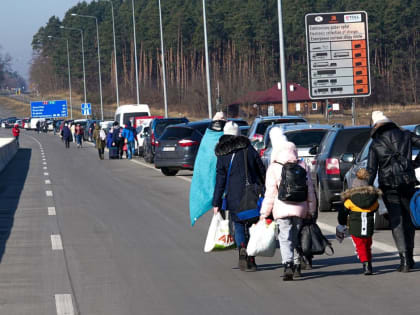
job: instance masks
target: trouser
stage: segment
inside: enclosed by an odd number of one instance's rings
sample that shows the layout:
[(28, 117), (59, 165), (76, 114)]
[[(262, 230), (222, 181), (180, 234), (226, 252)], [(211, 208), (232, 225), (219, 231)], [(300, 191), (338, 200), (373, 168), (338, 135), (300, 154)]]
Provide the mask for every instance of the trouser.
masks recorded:
[(402, 187), (397, 189), (392, 189), (382, 188), (384, 202), (388, 211), (389, 218), (393, 236), (397, 249), (401, 253), (413, 250), (414, 246), (415, 228), (411, 220), (410, 213), (410, 200), (415, 191), (413, 187)]
[(372, 244), (372, 237), (358, 237), (351, 235), (352, 238), (355, 245), (356, 249), (360, 262), (364, 263), (365, 262), (371, 262), (372, 260), (371, 248)]
[(98, 150), (99, 158), (102, 159), (104, 158), (104, 148), (102, 147), (103, 148), (98, 148)]
[(300, 255), (298, 251), (297, 252), (299, 232), (301, 228), (302, 224), (302, 218), (293, 216), (281, 219), (277, 219), (276, 221), (279, 227), (279, 236), (280, 250), (282, 258), (282, 263), (284, 264), (292, 262), (296, 264), (300, 264)]
[[(234, 231), (234, 235), (235, 243), (238, 249), (242, 247), (246, 248), (249, 240), (249, 229), (251, 225), (251, 224), (246, 223), (238, 222), (238, 218), (236, 217), (235, 213), (231, 212), (229, 212), (229, 218), (232, 223), (233, 223)], [(225, 217), (225, 213), (223, 213), (222, 216)]]
[(82, 135), (76, 135), (77, 143), (79, 146), (82, 146)]
[(19, 135), (15, 137), (17, 145), (19, 146)]
[(131, 159), (134, 154), (134, 141), (130, 141), (132, 142), (127, 142), (127, 158), (130, 159)]
[(69, 138), (65, 138), (65, 147), (68, 148), (70, 147), (70, 139)]

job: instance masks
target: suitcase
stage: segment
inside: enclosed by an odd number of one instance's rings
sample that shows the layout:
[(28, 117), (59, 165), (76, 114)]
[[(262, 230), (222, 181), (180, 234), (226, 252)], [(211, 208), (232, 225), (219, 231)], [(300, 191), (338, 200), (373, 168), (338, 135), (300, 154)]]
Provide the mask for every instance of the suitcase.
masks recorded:
[(110, 147), (109, 150), (109, 159), (118, 159), (119, 157), (118, 147)]

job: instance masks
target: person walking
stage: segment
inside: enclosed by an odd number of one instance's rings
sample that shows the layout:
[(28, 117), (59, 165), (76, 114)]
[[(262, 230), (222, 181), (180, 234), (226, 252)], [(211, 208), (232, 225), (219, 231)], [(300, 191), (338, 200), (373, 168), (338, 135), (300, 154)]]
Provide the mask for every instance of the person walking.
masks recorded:
[(104, 159), (104, 151), (106, 143), (106, 140), (107, 136), (104, 130), (99, 127), (99, 125), (95, 125), (95, 129), (93, 132), (93, 139), (94, 139), (96, 144), (96, 148), (98, 149), (99, 158), (102, 160)]
[(113, 127), (114, 127), (112, 137), (112, 147), (117, 151), (116, 156), (117, 159), (121, 159), (122, 157), (123, 142), (121, 136), (122, 131), (118, 123), (119, 122), (114, 122)]
[(228, 121), (224, 127), (224, 134), (219, 140), (215, 148), (215, 153), (217, 157), (216, 172), (216, 181), (213, 198), (213, 210), (215, 214), (221, 210), (222, 204), (222, 199), (226, 190), (226, 208), (229, 212), (230, 218), (233, 222), (235, 232), (234, 236), (237, 247), (239, 251), (239, 257), (238, 266), (241, 271), (257, 271), (257, 266), (255, 262), (255, 257), (247, 256), (246, 249), (249, 238), (249, 230), (250, 224), (241, 222), (237, 216), (238, 211), (242, 197), (244, 193), (247, 179), (249, 184), (254, 184), (258, 183), (263, 185), (265, 178), (265, 168), (257, 152), (252, 146), (248, 138), (240, 135), (239, 127), (236, 123)]
[[(265, 186), (266, 184), (266, 189), (264, 199), (262, 204), (260, 220), (265, 220), (272, 214), (279, 228), (279, 239), (282, 262), (284, 266), (283, 281), (289, 281), (301, 276), (301, 257), (298, 248), (298, 237), (302, 224), (304, 218), (313, 218), (316, 213), (316, 199), (310, 174), (309, 168), (304, 161), (298, 159), (297, 150), (295, 144), (288, 141), (280, 128), (274, 126), (269, 133), (272, 145), (271, 162), (267, 170)], [(288, 191), (295, 192), (296, 196), (292, 197), (283, 194), (284, 191)], [(293, 176), (289, 176), (291, 171)], [(297, 201), (289, 201), (293, 199)]]
[(19, 147), (19, 137), (20, 133), (19, 124), (17, 123), (15, 123), (13, 128), (12, 129), (13, 137), (14, 135), (17, 144)]
[(70, 128), (68, 127), (67, 123), (65, 123), (63, 129), (62, 127), (61, 135), (63, 140), (64, 140), (66, 149), (67, 148), (70, 148), (71, 132)]
[(39, 119), (36, 123), (36, 127), (38, 135), (41, 131), (41, 123)]
[(75, 129), (75, 133), (77, 141), (77, 147), (80, 148), (82, 147), (82, 143), (84, 131), (82, 126), (79, 124), (77, 124)]
[(76, 125), (73, 121), (73, 124), (72, 122), (70, 126), (69, 124), (70, 128), (72, 137), (72, 141), (76, 143), (77, 142), (76, 135)]
[(371, 131), (372, 142), (369, 149), (367, 167), (370, 176), (368, 182), (372, 186), (378, 173), (379, 188), (383, 191), (383, 200), (387, 208), (393, 237), (400, 256), (400, 264), (396, 271), (403, 272), (408, 272), (413, 268), (415, 264), (413, 256), (415, 229), (410, 216), (410, 200), (415, 191), (416, 179), (412, 158), (412, 146), (420, 147), (420, 137), (411, 132), (402, 130), (393, 122), (380, 111), (374, 111), (372, 114), (373, 127)]
[(131, 123), (132, 122), (128, 121), (125, 127), (122, 132), (122, 138), (124, 138), (124, 143), (126, 144), (127, 148), (127, 159), (132, 159), (133, 154), (134, 156), (135, 142), (134, 144), (135, 138), (135, 131), (133, 127), (132, 128)]
[(113, 129), (113, 128), (114, 127), (111, 127), (107, 135), (106, 141), (106, 145), (109, 150), (112, 146)]
[(338, 215), (338, 225), (336, 229), (336, 236), (338, 241), (342, 243), (347, 231), (347, 225), (349, 226), (348, 230), (351, 236), (357, 252), (358, 257), (363, 266), (363, 271), (365, 275), (372, 275), (372, 253), (371, 249), (372, 243), (372, 238), (374, 231), (374, 217), (375, 213), (379, 207), (378, 198), (382, 193), (379, 189), (368, 185), (369, 172), (364, 168), (360, 168), (356, 173), (356, 177), (353, 181), (350, 189), (348, 189), (341, 194), (341, 197), (344, 202), (344, 207), (340, 207)]

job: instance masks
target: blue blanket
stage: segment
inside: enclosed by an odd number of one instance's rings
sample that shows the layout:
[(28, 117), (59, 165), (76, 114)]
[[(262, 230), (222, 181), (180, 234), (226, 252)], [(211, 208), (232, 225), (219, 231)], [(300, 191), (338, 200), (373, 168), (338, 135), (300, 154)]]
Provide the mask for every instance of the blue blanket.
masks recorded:
[(223, 133), (222, 131), (215, 131), (207, 129), (202, 139), (197, 155), (194, 166), (194, 171), (191, 185), (189, 202), (190, 206), (190, 215), (191, 225), (193, 226), (199, 217), (200, 217), (212, 208), (212, 202), (216, 179), (216, 168), (217, 158), (215, 154), (215, 147)]

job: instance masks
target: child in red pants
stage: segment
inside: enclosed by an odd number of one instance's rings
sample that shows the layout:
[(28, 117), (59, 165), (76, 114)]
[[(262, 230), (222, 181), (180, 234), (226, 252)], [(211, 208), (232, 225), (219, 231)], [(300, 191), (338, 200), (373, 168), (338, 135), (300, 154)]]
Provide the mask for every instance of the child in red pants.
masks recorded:
[(372, 256), (371, 252), (372, 238), (374, 230), (374, 213), (379, 207), (378, 199), (381, 194), (380, 190), (372, 186), (368, 185), (367, 180), (369, 177), (367, 170), (362, 168), (358, 170), (356, 177), (353, 182), (351, 188), (342, 193), (341, 197), (344, 201), (344, 208), (339, 211), (338, 218), (338, 224), (336, 231), (337, 239), (342, 242), (348, 224), (348, 229), (356, 248), (358, 256), (363, 266), (363, 271), (365, 275), (372, 275)]

